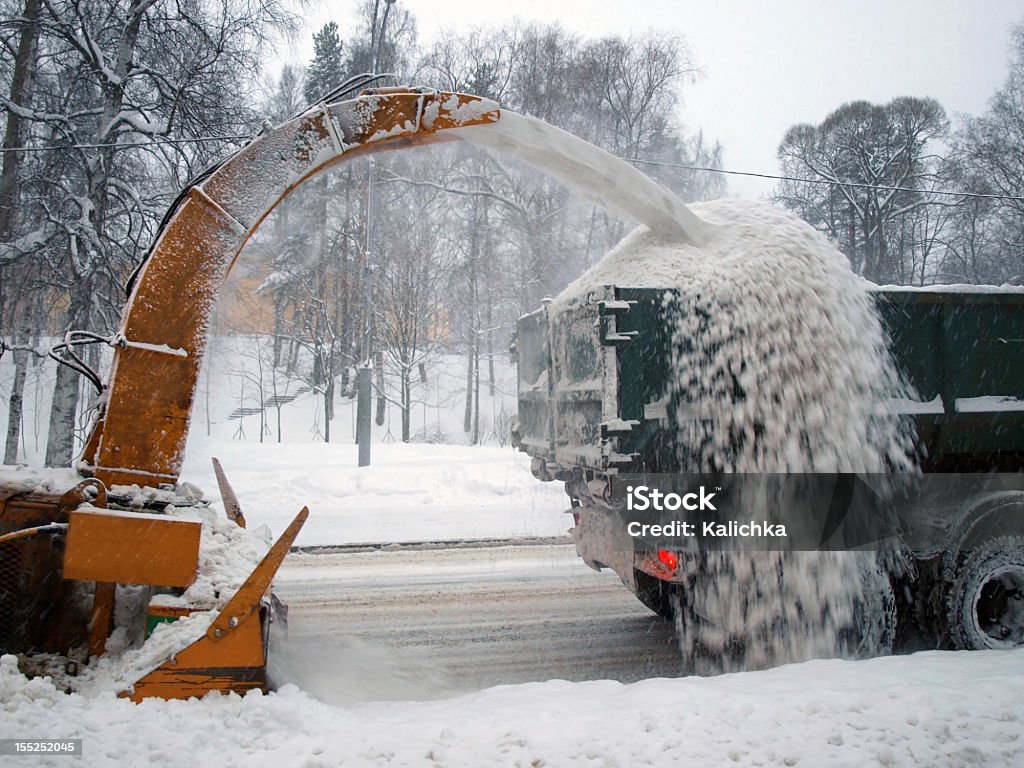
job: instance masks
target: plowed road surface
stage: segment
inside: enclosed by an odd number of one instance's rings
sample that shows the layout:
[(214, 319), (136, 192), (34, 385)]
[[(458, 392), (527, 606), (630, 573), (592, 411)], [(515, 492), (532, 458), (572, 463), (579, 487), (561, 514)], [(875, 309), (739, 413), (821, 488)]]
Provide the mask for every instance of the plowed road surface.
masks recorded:
[(277, 594), (289, 605), (289, 634), (275, 645), (270, 669), (278, 681), (293, 681), (312, 694), (333, 703), (388, 699), (437, 698), (500, 684), (561, 680), (613, 679), (628, 682), (646, 678), (679, 676), (681, 665), (672, 627), (642, 606), (610, 571), (595, 572), (579, 561), (571, 544), (518, 545), (386, 550), (356, 553), (290, 554), (275, 581)]

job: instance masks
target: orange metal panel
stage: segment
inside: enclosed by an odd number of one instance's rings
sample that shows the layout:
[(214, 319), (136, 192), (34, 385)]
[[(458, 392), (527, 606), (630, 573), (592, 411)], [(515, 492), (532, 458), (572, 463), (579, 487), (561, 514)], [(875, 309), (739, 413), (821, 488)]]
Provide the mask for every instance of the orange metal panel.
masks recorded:
[[(304, 507), (213, 621), (204, 636), (134, 684), (133, 691), (122, 694), (137, 702), (146, 697), (183, 698), (203, 695), (211, 690), (243, 692), (255, 688), (266, 689), (266, 649), (263, 642), (261, 602), (273, 577), (308, 516), (308, 509)], [(159, 615), (160, 607), (150, 605), (150, 615)]]
[(64, 578), (90, 581), (180, 587), (186, 587), (195, 580), (198, 561), (201, 523), (150, 514), (124, 513), (93, 509), (79, 509), (71, 512), (63, 568)]
[(121, 695), (137, 702), (147, 697), (158, 697), (166, 699), (180, 699), (194, 696), (199, 697), (213, 690), (224, 692), (233, 691), (241, 694), (251, 689), (266, 689), (265, 651), (262, 640), (260, 613), (256, 611), (218, 643), (205, 635), (135, 683), (132, 690)]
[(223, 608), (207, 631), (207, 636), (214, 641), (218, 641), (222, 638), (228, 636), (252, 614), (258, 610), (261, 598), (270, 587), (273, 578), (308, 517), (309, 512), (307, 507), (303, 507), (238, 590)]
[(174, 482), (178, 478), (196, 381), (206, 338), (209, 313), (233, 255), (239, 249), (247, 233), (239, 231), (237, 223), (194, 191), (175, 216), (175, 226), (165, 231), (137, 283), (121, 329), (127, 345), (115, 350), (107, 412), (93, 457), (97, 465), (93, 471), (107, 486), (134, 484), (155, 486)]

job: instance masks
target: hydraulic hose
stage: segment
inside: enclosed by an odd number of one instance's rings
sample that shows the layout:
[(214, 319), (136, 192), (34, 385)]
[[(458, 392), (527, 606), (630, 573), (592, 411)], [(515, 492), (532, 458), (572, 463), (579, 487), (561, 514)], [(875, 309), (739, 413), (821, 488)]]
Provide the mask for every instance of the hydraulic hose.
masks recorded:
[(54, 533), (67, 530), (69, 524), (65, 523), (51, 523), (32, 527), (0, 535), (0, 544), (6, 543), (12, 541), (29, 536), (44, 533)]

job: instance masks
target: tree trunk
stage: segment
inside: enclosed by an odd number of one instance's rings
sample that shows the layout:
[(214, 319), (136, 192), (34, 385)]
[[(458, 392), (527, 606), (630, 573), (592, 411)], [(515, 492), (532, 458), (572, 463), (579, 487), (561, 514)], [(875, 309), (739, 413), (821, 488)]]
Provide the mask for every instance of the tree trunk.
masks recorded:
[(487, 308), (486, 352), (488, 364), (488, 389), (489, 393), (492, 398), (496, 395), (496, 380), (493, 345), (493, 330), (494, 325), (493, 316), (493, 301), (487, 301)]
[[(21, 28), (12, 76), (9, 98), (13, 103), (25, 107), (30, 106), (37, 63), (38, 22), (41, 0), (26, 0), (23, 15), (25, 22)], [(15, 151), (4, 151), (0, 174), (0, 243), (12, 240), (17, 221), (18, 193), (18, 175), (22, 153)], [(26, 363), (24, 354), (15, 353), (15, 379), (12, 386), (5, 456), (5, 463), (16, 463), (17, 445), (21, 424), (21, 413)], [(8, 111), (2, 148), (9, 150), (22, 146), (23, 140), (22, 120), (16, 112)], [(0, 322), (2, 322), (7, 296), (6, 291), (0, 289)], [(0, 286), (7, 285), (8, 277), (0, 264)], [(19, 410), (15, 419), (15, 406)]]
[(464, 417), (464, 432), (468, 434), (472, 431), (473, 398), (473, 383), (474, 363), (472, 351), (472, 343), (471, 341), (467, 357), (468, 361), (467, 370), (466, 395)]
[[(79, 373), (65, 365), (58, 365), (50, 413), (45, 461), (47, 467), (70, 466), (74, 450), (74, 429), (76, 424), (79, 395)], [(90, 281), (86, 280), (72, 292), (65, 328), (70, 329), (88, 327), (90, 323), (92, 291)]]
[(324, 407), (325, 421), (324, 438), (325, 442), (330, 442), (330, 434), (331, 422), (334, 415), (333, 411), (334, 389), (334, 381), (333, 377), (329, 377), (324, 390)]
[(410, 442), (410, 436), (411, 428), (410, 424), (411, 416), (411, 369), (403, 366), (401, 373), (401, 395), (402, 441), (406, 443)]
[(50, 413), (48, 437), (44, 464), (49, 467), (70, 466), (74, 451), (74, 429), (79, 393), (79, 374), (67, 366), (58, 365)]
[(273, 334), (272, 357), (272, 364), (275, 369), (281, 367), (282, 361), (282, 343), (284, 331), (284, 309), (285, 299), (283, 290), (274, 290), (273, 297), (274, 306), (273, 315)]
[(477, 353), (480, 327), (480, 320), (478, 286), (479, 225), (478, 204), (477, 197), (473, 197), (471, 205), (471, 225), (469, 249), (469, 320), (468, 359), (466, 390), (466, 403), (464, 417), (464, 432), (471, 435), (472, 444), (476, 444), (476, 438), (473, 432), (473, 409), (475, 398), (474, 381), (475, 369), (478, 364)]
[(375, 354), (375, 363), (374, 365), (376, 377), (377, 398), (376, 405), (376, 416), (375, 423), (379, 426), (383, 426), (385, 422), (386, 408), (386, 404), (384, 374), (384, 363), (382, 351)]
[[(41, 2), (37, 0), (25, 0), (24, 17), (26, 21), (22, 27), (15, 61), (9, 100), (21, 106), (28, 106), (31, 98), (37, 59), (36, 52), (39, 29), (38, 20)], [(3, 155), (3, 164), (0, 176), (0, 241), (9, 240), (15, 224), (15, 212), (17, 204), (17, 176), (22, 153), (16, 151), (5, 151)], [(8, 150), (22, 145), (22, 121), (15, 112), (8, 112), (3, 147)]]
[(18, 453), (18, 444), (21, 430), (23, 410), (23, 395), (30, 353), (28, 351), (16, 349), (13, 353), (15, 368), (9, 402), (8, 423), (4, 459), (3, 464), (13, 465), (17, 463)]
[(473, 433), (472, 444), (477, 445), (481, 443), (480, 434), (480, 338), (478, 334), (474, 347), (474, 359), (475, 363), (474, 378), (474, 404)]
[[(277, 287), (272, 290), (273, 304), (273, 341), (272, 360), (274, 369), (282, 366), (284, 324), (284, 314), (288, 299), (285, 287)], [(290, 209), (289, 200), (285, 199), (278, 207), (274, 220), (274, 235), (276, 247), (283, 248), (286, 242), (289, 226), (289, 218), (288, 214)]]

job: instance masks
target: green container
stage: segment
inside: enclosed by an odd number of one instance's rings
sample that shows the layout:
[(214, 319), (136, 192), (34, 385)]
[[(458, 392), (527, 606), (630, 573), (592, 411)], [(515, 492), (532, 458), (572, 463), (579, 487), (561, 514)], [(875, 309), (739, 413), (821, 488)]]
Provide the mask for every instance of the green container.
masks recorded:
[[(537, 459), (535, 469), (546, 476), (567, 479), (575, 471), (675, 471), (677, 458), (688, 449), (677, 444), (677, 431), (670, 421), (667, 396), (670, 365), (668, 325), (663, 318), (666, 290), (607, 286), (593, 290), (585, 303), (566, 309), (553, 302), (518, 320), (515, 350), (519, 365), (519, 405), (517, 437), (519, 448)], [(1024, 293), (900, 290), (873, 291), (895, 362), (916, 395), (896, 406), (916, 423), (925, 471), (955, 472), (1024, 470), (1024, 304)]]
[(929, 471), (958, 472), (997, 470), (1020, 471), (1024, 463), (1024, 293), (894, 290), (879, 290), (874, 293), (881, 318), (890, 338), (890, 348), (898, 366), (915, 391), (919, 402), (931, 404), (928, 409), (913, 409), (920, 443), (925, 452), (924, 467)]

